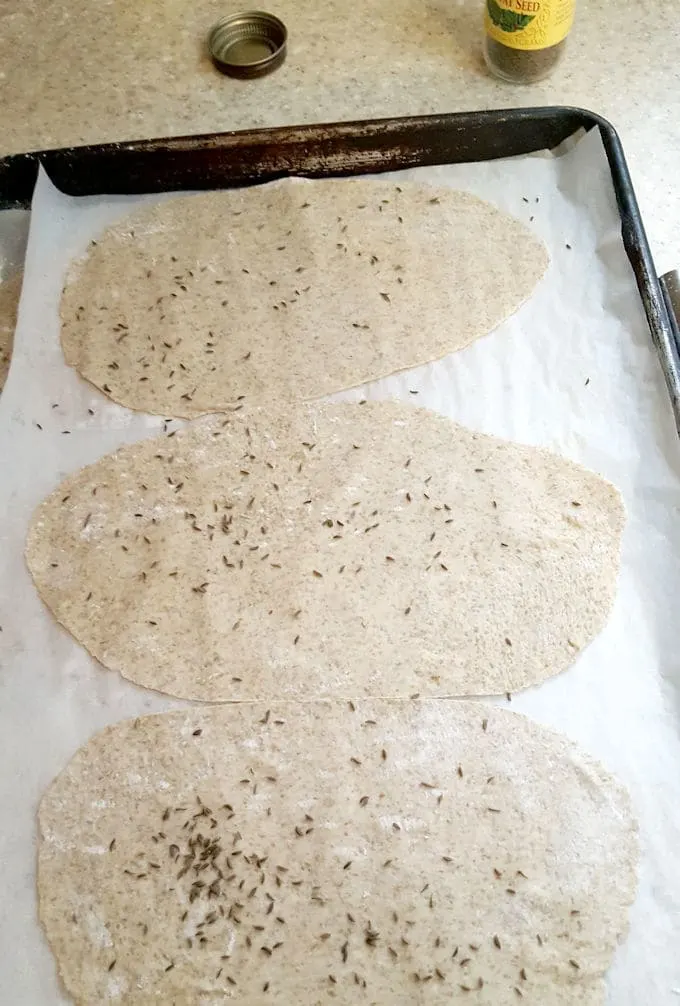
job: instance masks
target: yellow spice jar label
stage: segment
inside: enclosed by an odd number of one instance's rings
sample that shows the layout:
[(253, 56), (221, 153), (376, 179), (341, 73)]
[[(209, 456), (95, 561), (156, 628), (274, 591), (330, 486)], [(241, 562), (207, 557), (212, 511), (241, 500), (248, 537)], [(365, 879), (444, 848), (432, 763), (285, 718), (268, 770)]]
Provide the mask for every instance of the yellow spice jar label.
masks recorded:
[(523, 50), (538, 50), (554, 46), (563, 40), (571, 29), (574, 18), (575, 0), (486, 0), (485, 24), (487, 35), (494, 40), (508, 47)]

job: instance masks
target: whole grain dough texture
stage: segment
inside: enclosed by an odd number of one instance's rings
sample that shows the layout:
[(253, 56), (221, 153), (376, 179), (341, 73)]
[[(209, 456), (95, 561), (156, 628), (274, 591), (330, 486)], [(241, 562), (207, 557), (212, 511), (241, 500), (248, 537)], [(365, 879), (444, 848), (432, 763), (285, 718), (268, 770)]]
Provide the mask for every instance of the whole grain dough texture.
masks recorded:
[(201, 420), (185, 430), (126, 446), (66, 479), (36, 511), (28, 535), (27, 562), (42, 597), (60, 622), (103, 664), (142, 685), (185, 698), (204, 700), (376, 696), (503, 694), (536, 683), (566, 668), (605, 623), (616, 588), (623, 510), (618, 490), (592, 472), (548, 452), (475, 433), (429, 411), (392, 402), (356, 404), (308, 404), (277, 412), (259, 407)]
[(355, 703), (237, 704), (153, 715), (108, 727), (82, 747), (47, 792), (40, 806), (39, 912), (65, 988), (79, 1006), (113, 1002), (122, 1006), (215, 1006), (222, 1003), (404, 1006), (459, 1003), (483, 1006), (600, 1006), (604, 1001), (604, 976), (624, 931), (636, 884), (637, 837), (628, 797), (620, 784), (569, 741), (518, 715), (476, 702), (360, 700)]
[[(61, 306), (62, 344), (67, 362), (114, 400), (128, 407), (164, 416), (189, 417), (222, 410), (241, 399), (294, 400), (314, 398), (441, 357), (486, 334), (525, 302), (548, 265), (547, 249), (521, 223), (468, 193), (404, 183), (336, 179), (311, 182), (288, 180), (265, 186), (175, 198), (159, 203), (117, 223), (92, 244), (67, 279)], [(508, 278), (508, 261), (522, 263)]]

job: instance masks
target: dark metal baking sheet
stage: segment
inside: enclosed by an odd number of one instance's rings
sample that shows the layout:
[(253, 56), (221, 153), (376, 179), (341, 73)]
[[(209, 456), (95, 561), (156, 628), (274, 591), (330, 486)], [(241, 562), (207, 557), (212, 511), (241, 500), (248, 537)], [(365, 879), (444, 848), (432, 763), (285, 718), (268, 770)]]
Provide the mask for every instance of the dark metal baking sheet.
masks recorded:
[(38, 170), (41, 163), (56, 186), (69, 195), (81, 195), (152, 192), (189, 189), (213, 189), (260, 183), (293, 174), (314, 177), (380, 172), (427, 165), (483, 161), (555, 148), (580, 130), (599, 129), (607, 156), (621, 219), (622, 235), (668, 386), (677, 425), (680, 431), (680, 355), (674, 322), (659, 283), (619, 137), (610, 122), (587, 110), (565, 107), (547, 107), (458, 113), (210, 134), (107, 144), (16, 154), (0, 159), (0, 209), (29, 207)]

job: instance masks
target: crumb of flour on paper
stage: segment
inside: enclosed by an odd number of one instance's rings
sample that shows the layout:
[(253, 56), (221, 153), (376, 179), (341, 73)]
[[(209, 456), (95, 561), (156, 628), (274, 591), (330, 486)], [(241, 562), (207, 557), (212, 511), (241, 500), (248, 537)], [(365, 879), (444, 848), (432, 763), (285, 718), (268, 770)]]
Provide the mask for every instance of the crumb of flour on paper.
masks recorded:
[(0, 280), (0, 393), (4, 386), (9, 370), (11, 359), (13, 339), (16, 322), (23, 277), (24, 273), (20, 272), (4, 280)]

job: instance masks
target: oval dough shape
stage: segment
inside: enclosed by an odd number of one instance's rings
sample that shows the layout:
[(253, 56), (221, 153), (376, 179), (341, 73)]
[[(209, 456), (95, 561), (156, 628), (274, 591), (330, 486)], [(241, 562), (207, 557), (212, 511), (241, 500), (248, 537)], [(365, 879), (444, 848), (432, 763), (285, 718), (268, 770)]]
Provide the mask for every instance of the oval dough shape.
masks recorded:
[(82, 1006), (113, 1001), (129, 1006), (262, 1003), (404, 1006), (474, 1001), (482, 1006), (598, 1006), (604, 1002), (603, 977), (624, 930), (636, 883), (637, 837), (628, 796), (610, 774), (567, 740), (516, 714), (474, 702), (376, 702), (232, 705), (153, 715), (108, 727), (83, 746), (47, 792), (40, 807), (39, 912), (67, 991)]
[[(272, 185), (170, 199), (122, 220), (92, 243), (84, 260), (76, 264), (65, 286), (61, 308), (63, 349), (67, 362), (114, 400), (128, 407), (164, 416), (191, 417), (221, 410), (241, 399), (294, 400), (313, 398), (442, 357), (487, 333), (524, 303), (548, 265), (547, 249), (521, 223), (468, 193), (401, 183), (338, 179), (307, 182), (288, 180)], [(521, 262), (508, 281), (508, 261)]]
[(426, 410), (388, 403), (306, 405), (278, 413), (260, 409), (200, 421), (186, 431), (125, 447), (66, 479), (38, 509), (28, 535), (27, 559), (38, 590), (57, 618), (98, 660), (139, 684), (185, 698), (215, 700), (381, 695), (505, 693), (537, 682), (566, 668), (605, 623), (615, 591), (623, 513), (619, 493), (599, 476), (553, 454), (474, 433)]

